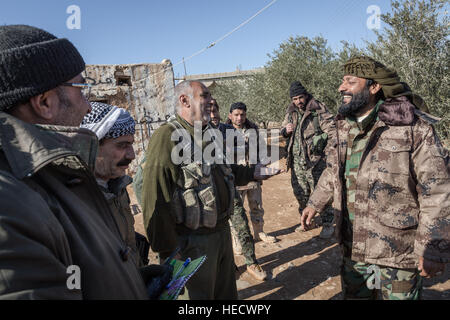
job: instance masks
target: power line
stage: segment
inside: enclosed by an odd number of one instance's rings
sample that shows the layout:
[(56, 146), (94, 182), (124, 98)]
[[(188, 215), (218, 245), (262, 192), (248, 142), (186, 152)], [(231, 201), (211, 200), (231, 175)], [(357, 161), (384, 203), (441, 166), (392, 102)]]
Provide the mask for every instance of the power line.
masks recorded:
[[(187, 58), (186, 59), (184, 58), (180, 61), (172, 66), (172, 68), (184, 63), (189, 60), (199, 55), (207, 50), (211, 48), (225, 39), (235, 32), (237, 31), (247, 24), (259, 15), (278, 1), (279, 0), (272, 0), (270, 3), (261, 9), (252, 16), (230, 31), (221, 37), (216, 40), (212, 42), (206, 47), (193, 54)], [(163, 70), (156, 73), (150, 74), (147, 76), (155, 76), (166, 71), (167, 69), (168, 68), (164, 68)], [(139, 82), (147, 79), (142, 79), (138, 81), (135, 82)]]
[[(267, 5), (252, 16), (229, 32), (224, 35), (215, 41), (214, 41), (206, 47), (195, 53), (186, 59), (183, 61), (187, 61), (202, 53), (211, 48), (225, 39), (235, 32), (237, 31), (247, 24), (256, 17), (271, 6), (279, 0), (273, 0)], [(182, 61), (172, 66), (174, 67), (184, 62)]]

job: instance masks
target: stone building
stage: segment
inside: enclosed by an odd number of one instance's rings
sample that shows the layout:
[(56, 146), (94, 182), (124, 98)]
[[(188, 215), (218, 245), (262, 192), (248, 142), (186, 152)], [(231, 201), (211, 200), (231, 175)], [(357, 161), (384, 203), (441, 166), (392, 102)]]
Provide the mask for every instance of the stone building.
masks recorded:
[(130, 165), (128, 174), (132, 176), (135, 172), (136, 168), (146, 149), (151, 134), (171, 116), (175, 113), (175, 104), (173, 103), (174, 83), (174, 78), (172, 64), (169, 60), (165, 59), (160, 64), (149, 64), (145, 63), (139, 64), (107, 65), (87, 65), (85, 77), (94, 84), (91, 92), (90, 101), (95, 101), (102, 102), (117, 106), (128, 110), (136, 121), (136, 130), (134, 147), (136, 155), (136, 159)]

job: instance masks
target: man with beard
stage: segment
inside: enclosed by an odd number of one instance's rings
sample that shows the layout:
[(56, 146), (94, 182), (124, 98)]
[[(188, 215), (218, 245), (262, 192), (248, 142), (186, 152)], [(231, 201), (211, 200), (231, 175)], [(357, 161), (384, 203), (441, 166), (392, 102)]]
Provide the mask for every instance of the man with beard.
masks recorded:
[(396, 73), (375, 60), (364, 56), (351, 59), (344, 66), (344, 77), (339, 89), (343, 98), (343, 103), (336, 118), (337, 134), (336, 146), (327, 160), (328, 164), (302, 215), (302, 225), (308, 227), (312, 218), (333, 198), (338, 239), (343, 248), (343, 261), (341, 269), (341, 280), (345, 299), (420, 299), (422, 290), (422, 277), (431, 277), (442, 273), (450, 258), (450, 227), (449, 223), (450, 205), (450, 172), (448, 151), (444, 149), (432, 125), (435, 119), (417, 108), (426, 109), (424, 101), (412, 92), (408, 86), (400, 80)]
[(132, 178), (124, 173), (135, 156), (133, 147), (135, 128), (135, 122), (127, 110), (103, 103), (91, 102), (92, 111), (84, 117), (81, 127), (92, 130), (97, 135), (99, 142), (99, 146), (94, 173), (98, 184), (109, 204), (123, 241), (127, 244), (130, 249), (130, 255), (138, 266), (146, 265), (149, 262), (147, 258), (149, 249), (148, 243), (145, 237), (134, 231), (134, 219), (130, 207), (130, 200), (126, 187), (132, 183)]
[[(302, 210), (306, 207), (308, 199), (315, 187), (325, 167), (326, 145), (335, 137), (335, 128), (333, 116), (327, 109), (325, 105), (314, 99), (303, 86), (300, 81), (294, 81), (290, 87), (290, 95), (292, 102), (287, 109), (285, 118), (282, 125), (283, 128), (281, 132), (284, 137), (289, 139), (287, 146), (287, 170), (291, 169), (291, 182), (294, 194), (299, 204), (299, 214), (301, 215)], [(328, 208), (321, 213), (321, 218), (323, 226), (320, 235), (321, 238), (330, 238), (333, 234), (333, 216), (331, 208)], [(297, 232), (306, 231), (301, 224), (296, 230)]]
[(93, 172), (98, 144), (97, 137), (91, 131), (79, 128), (82, 119), (91, 109), (88, 100), (90, 86), (81, 74), (85, 68), (85, 64), (77, 49), (67, 39), (59, 38), (41, 29), (25, 25), (0, 25), (0, 294), (0, 299), (149, 299), (141, 272), (127, 254), (127, 245), (123, 242), (109, 207), (95, 180)]
[(235, 185), (243, 185), (252, 180), (261, 180), (269, 177), (261, 175), (262, 165), (255, 168), (212, 162), (208, 160), (207, 154), (203, 154), (212, 142), (200, 140), (195, 137), (205, 135), (210, 128), (211, 93), (200, 81), (183, 81), (175, 87), (175, 100), (177, 104), (177, 115), (155, 131), (150, 140), (146, 154), (143, 176), (142, 200), (144, 217), (144, 223), (153, 252), (158, 252), (161, 261), (168, 257), (176, 248), (180, 248), (178, 257), (184, 260), (188, 258), (194, 260), (204, 255), (208, 256), (205, 262), (187, 283), (187, 297), (194, 300), (227, 299), (237, 299), (237, 290), (235, 278), (235, 269), (230, 230), (228, 221), (232, 211), (235, 191)]

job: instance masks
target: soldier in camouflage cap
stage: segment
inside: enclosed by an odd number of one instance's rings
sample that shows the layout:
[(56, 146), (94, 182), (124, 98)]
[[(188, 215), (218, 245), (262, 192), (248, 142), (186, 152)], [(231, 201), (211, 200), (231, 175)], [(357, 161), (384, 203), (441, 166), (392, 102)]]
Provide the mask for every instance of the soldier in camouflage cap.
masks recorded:
[(441, 273), (450, 258), (449, 224), (450, 204), (450, 172), (448, 151), (444, 149), (432, 125), (435, 118), (418, 109), (426, 110), (426, 106), (422, 99), (413, 93), (406, 84), (401, 82), (397, 74), (380, 63), (368, 57), (357, 57), (345, 63), (343, 81), (339, 89), (343, 98), (343, 103), (336, 118), (337, 137), (333, 151), (327, 158), (327, 168), (324, 172), (302, 215), (302, 224), (307, 227), (313, 216), (324, 208), (329, 201), (333, 199), (337, 235), (343, 249), (343, 259), (341, 277), (345, 299), (420, 299), (422, 290), (422, 277), (432, 277)]

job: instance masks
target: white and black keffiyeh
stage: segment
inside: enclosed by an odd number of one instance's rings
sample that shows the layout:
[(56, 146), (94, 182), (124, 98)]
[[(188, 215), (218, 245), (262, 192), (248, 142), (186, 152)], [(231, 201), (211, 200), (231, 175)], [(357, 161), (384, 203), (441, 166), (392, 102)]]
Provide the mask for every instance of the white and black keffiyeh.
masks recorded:
[(124, 135), (134, 135), (135, 131), (135, 122), (129, 113), (129, 112), (122, 108), (99, 102), (91, 102), (92, 111), (85, 116), (81, 124), (81, 128), (86, 128), (96, 133), (98, 140), (105, 138), (117, 138)]

